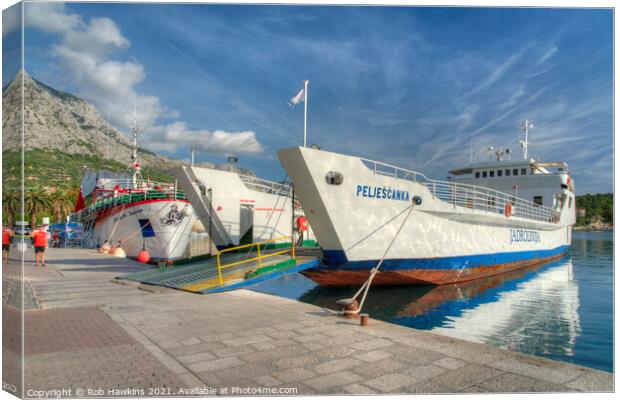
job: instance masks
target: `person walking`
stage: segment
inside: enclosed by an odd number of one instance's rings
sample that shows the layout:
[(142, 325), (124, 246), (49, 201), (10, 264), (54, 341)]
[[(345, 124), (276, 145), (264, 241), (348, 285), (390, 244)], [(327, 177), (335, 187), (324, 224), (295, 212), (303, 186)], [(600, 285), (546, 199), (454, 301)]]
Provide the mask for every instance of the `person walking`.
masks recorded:
[(33, 242), (35, 253), (35, 260), (36, 266), (39, 266), (39, 262), (45, 268), (45, 250), (48, 244), (47, 239), (47, 234), (45, 230), (39, 225), (32, 235)]
[(2, 231), (2, 245), (3, 259), (5, 263), (8, 263), (10, 246), (11, 243), (13, 238), (13, 232), (9, 229), (8, 225), (4, 225)]

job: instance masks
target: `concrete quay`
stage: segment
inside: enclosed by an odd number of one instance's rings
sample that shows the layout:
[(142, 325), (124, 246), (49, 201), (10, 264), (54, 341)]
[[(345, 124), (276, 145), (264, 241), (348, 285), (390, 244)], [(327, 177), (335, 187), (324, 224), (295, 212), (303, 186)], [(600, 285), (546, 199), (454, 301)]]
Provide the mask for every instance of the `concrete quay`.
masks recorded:
[[(54, 389), (68, 389), (62, 397), (88, 397), (118, 395), (164, 396), (225, 394), (230, 395), (374, 394), (397, 393), (402, 394), (536, 392), (613, 392), (613, 374), (576, 365), (535, 357), (374, 320), (366, 327), (360, 327), (358, 320), (346, 320), (320, 307), (247, 290), (202, 295), (128, 282), (113, 282), (115, 276), (147, 268), (140, 264), (83, 249), (49, 249), (46, 269), (36, 268), (31, 260), (25, 263), (24, 301), (29, 305), (24, 317), (25, 337), (25, 397), (43, 394), (54, 397)], [(15, 379), (11, 374), (19, 357), (18, 338), (10, 339), (19, 318), (14, 299), (22, 299), (7, 290), (3, 291), (4, 381)], [(18, 286), (20, 265), (15, 261), (17, 254), (12, 254), (12, 261), (3, 267), (3, 284)]]

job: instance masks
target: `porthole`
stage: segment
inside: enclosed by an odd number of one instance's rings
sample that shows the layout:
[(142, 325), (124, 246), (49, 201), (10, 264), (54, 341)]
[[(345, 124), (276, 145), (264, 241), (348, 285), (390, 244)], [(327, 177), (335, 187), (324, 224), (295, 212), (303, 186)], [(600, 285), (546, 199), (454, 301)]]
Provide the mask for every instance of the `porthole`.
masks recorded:
[(343, 181), (343, 176), (341, 173), (334, 171), (329, 171), (326, 175), (325, 179), (328, 184), (336, 185), (340, 185)]

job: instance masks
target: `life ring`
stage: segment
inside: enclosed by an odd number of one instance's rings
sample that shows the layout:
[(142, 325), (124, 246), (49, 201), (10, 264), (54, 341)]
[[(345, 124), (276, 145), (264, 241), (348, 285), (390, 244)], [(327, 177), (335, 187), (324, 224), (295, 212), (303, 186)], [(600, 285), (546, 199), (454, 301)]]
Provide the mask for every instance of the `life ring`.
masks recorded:
[(512, 212), (512, 205), (511, 203), (507, 203), (505, 207), (505, 215), (506, 217), (510, 217)]

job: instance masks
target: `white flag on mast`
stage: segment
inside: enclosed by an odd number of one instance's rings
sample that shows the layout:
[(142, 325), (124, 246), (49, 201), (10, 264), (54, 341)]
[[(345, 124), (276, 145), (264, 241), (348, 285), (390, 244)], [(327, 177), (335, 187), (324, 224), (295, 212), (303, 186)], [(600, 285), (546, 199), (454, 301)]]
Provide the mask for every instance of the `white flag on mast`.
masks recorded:
[(292, 108), (293, 107), (301, 102), (303, 102), (305, 97), (305, 90), (303, 87), (295, 96), (290, 99), (289, 104)]

